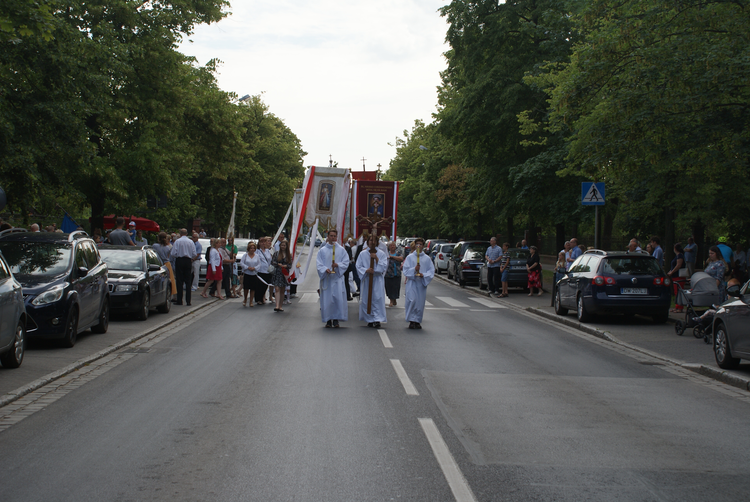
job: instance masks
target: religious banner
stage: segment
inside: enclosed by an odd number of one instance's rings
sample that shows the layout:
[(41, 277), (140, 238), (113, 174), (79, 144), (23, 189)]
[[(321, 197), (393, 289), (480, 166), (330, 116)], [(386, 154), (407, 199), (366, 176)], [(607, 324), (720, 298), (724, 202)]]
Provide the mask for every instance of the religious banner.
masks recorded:
[(299, 209), (304, 212), (304, 222), (309, 226), (313, 225), (317, 219), (322, 230), (338, 229), (340, 243), (344, 236), (344, 222), (350, 186), (350, 170), (330, 167), (315, 167), (310, 177), (307, 187), (303, 187), (303, 191), (309, 190), (304, 207)]
[(396, 225), (398, 198), (398, 182), (388, 181), (370, 181), (361, 180), (355, 181), (352, 206), (353, 216), (352, 220), (356, 228), (355, 234), (359, 237), (363, 234), (371, 234), (376, 226), (377, 235), (393, 239), (396, 235)]

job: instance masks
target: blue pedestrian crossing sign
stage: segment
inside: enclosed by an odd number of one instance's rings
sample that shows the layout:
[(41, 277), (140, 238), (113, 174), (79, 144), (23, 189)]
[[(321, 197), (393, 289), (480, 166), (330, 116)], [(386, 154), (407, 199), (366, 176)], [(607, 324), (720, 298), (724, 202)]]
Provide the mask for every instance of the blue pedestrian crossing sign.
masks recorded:
[(595, 182), (582, 182), (582, 188), (581, 195), (582, 205), (605, 205), (605, 187), (603, 182), (593, 183)]

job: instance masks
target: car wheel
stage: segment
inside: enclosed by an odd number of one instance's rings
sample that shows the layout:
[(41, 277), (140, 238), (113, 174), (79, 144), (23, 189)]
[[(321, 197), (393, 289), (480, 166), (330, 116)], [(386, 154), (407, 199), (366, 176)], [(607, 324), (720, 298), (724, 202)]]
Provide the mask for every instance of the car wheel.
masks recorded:
[(170, 312), (172, 302), (171, 301), (172, 294), (168, 291), (166, 295), (166, 299), (164, 304), (160, 305), (157, 309), (160, 313), (165, 313), (165, 314)]
[(99, 320), (98, 324), (92, 327), (92, 332), (100, 334), (106, 333), (108, 329), (109, 315), (109, 299), (105, 298), (100, 311)]
[(654, 323), (658, 324), (662, 324), (668, 321), (669, 317), (669, 309), (667, 308), (657, 314), (652, 316), (652, 319)]
[(145, 320), (148, 318), (150, 309), (150, 294), (147, 289), (144, 293), (142, 302), (139, 310), (137, 316), (138, 320)]
[(561, 296), (559, 290), (555, 296), (554, 301), (555, 314), (562, 316), (566, 316), (569, 312), (567, 308), (562, 307), (561, 300)]
[(592, 316), (587, 311), (583, 299), (583, 295), (579, 294), (577, 301), (577, 317), (579, 321), (583, 323), (591, 321)]
[(740, 359), (732, 357), (731, 350), (729, 346), (728, 338), (725, 326), (721, 323), (719, 323), (715, 332), (713, 348), (716, 362), (719, 367), (723, 369), (736, 369), (740, 362)]
[(66, 330), (61, 344), (65, 347), (70, 348), (74, 346), (77, 340), (78, 312), (78, 308), (76, 305), (72, 306), (66, 322)]
[(18, 368), (22, 363), (25, 351), (25, 324), (22, 318), (17, 326), (14, 338), (14, 342), (8, 351), (0, 356), (0, 363), (2, 363), (3, 367), (10, 368)]

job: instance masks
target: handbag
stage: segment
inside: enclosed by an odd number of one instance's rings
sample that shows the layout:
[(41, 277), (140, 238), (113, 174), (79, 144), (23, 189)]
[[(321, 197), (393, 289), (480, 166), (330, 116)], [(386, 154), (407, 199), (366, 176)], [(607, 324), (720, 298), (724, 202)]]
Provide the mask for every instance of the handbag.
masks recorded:
[(273, 265), (269, 265), (267, 271), (268, 274), (273, 274), (275, 270), (275, 267)]

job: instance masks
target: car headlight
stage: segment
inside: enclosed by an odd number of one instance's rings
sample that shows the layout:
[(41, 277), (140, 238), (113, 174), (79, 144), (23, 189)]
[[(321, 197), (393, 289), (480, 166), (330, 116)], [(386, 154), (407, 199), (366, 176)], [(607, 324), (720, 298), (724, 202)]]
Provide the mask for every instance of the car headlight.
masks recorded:
[(134, 284), (120, 284), (122, 285), (117, 285), (115, 289), (116, 292), (130, 292), (138, 290), (138, 286)]
[(50, 304), (59, 301), (62, 297), (64, 293), (65, 288), (68, 284), (67, 283), (54, 286), (36, 297), (32, 302), (32, 304), (37, 306)]

